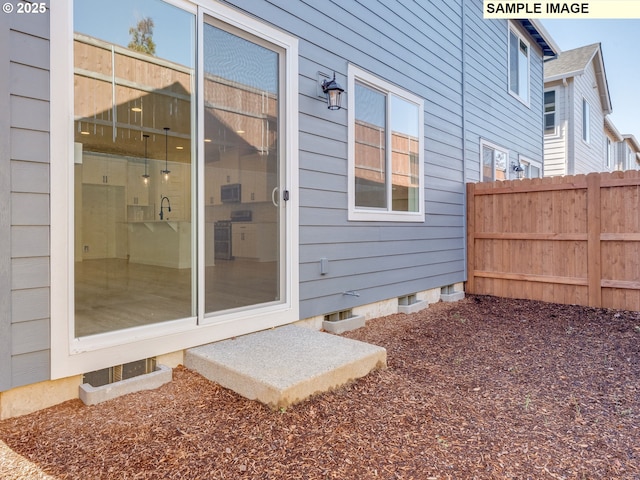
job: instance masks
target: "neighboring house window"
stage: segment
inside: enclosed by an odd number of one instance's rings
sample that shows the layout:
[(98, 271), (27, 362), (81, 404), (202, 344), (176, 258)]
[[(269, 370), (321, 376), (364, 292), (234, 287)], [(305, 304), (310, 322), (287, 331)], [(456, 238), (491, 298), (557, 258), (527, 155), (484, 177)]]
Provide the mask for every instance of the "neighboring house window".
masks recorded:
[(537, 162), (533, 160), (527, 159), (523, 157), (520, 157), (520, 166), (524, 169), (521, 173), (521, 178), (542, 178), (542, 166), (541, 162)]
[(555, 132), (556, 124), (556, 91), (554, 90), (544, 92), (544, 128), (545, 134), (551, 134)]
[(624, 159), (628, 147), (627, 147), (626, 143), (622, 143), (622, 152), (619, 147), (616, 155), (616, 159), (615, 170), (618, 171), (624, 170)]
[(529, 59), (530, 45), (514, 30), (509, 28), (509, 92), (528, 105), (529, 103), (529, 85), (530, 81), (529, 68)]
[(590, 106), (586, 99), (583, 99), (582, 125), (583, 132), (582, 135), (583, 140), (587, 143), (590, 143)]
[(484, 181), (507, 180), (507, 168), (509, 155), (507, 150), (489, 142), (481, 141), (480, 149), (481, 153), (481, 165), (482, 171), (481, 180)]
[(611, 162), (613, 154), (612, 149), (613, 144), (609, 138), (607, 138), (606, 141), (606, 168), (609, 169), (611, 168)]
[(349, 145), (349, 220), (398, 221), (424, 221), (424, 202), (423, 198), (424, 182), (424, 149), (423, 145), (424, 129), (424, 103), (422, 99), (374, 76), (354, 66), (349, 66)]

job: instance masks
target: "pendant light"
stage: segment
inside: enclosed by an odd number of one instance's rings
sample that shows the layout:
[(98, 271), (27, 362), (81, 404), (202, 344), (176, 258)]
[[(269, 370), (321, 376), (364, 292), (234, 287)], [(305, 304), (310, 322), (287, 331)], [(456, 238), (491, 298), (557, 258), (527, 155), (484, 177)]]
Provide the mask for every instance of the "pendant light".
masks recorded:
[(168, 169), (168, 131), (171, 129), (168, 127), (164, 127), (165, 133), (165, 169), (160, 172), (165, 175), (163, 176), (166, 182), (169, 178), (170, 171)]
[(147, 150), (147, 146), (149, 135), (147, 134), (143, 134), (144, 141), (144, 145), (145, 167), (144, 174), (142, 175), (143, 181), (145, 185), (148, 185), (150, 176), (148, 173), (148, 161)]

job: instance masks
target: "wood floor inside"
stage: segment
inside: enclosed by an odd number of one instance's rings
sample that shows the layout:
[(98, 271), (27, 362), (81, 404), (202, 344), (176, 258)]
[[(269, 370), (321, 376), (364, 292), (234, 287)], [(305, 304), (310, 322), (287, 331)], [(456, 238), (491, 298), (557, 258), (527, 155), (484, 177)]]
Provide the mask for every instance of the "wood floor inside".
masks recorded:
[[(194, 288), (191, 269), (178, 269), (130, 263), (123, 259), (99, 259), (77, 262), (75, 268), (75, 336), (81, 337), (134, 327), (195, 316), (196, 308)], [(236, 259), (232, 260), (216, 260), (216, 266), (205, 267), (205, 313), (216, 312), (272, 302), (279, 300), (279, 271), (277, 262), (258, 262), (247, 260)]]

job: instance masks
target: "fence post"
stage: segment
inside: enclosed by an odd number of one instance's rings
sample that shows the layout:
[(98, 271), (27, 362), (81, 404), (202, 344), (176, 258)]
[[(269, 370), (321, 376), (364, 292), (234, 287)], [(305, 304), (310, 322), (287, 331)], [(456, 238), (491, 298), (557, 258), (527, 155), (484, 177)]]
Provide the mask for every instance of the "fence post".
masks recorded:
[(587, 175), (587, 228), (588, 232), (587, 255), (588, 283), (588, 297), (589, 305), (593, 307), (602, 307), (601, 272), (601, 176), (597, 173), (592, 173)]
[(475, 254), (474, 248), (475, 244), (475, 183), (467, 183), (466, 187), (467, 217), (466, 221), (467, 225), (467, 278), (465, 291), (470, 294), (475, 293), (474, 271), (475, 261), (474, 262)]

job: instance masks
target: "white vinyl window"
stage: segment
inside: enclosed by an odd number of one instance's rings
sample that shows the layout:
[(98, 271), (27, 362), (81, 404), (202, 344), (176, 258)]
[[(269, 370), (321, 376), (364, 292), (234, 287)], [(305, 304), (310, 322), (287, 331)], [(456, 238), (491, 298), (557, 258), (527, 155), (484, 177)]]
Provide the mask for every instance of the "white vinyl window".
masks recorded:
[(509, 74), (509, 92), (525, 104), (529, 106), (530, 75), (529, 54), (530, 50), (530, 46), (518, 32), (511, 28), (509, 30), (509, 52), (508, 56)]
[(350, 64), (348, 74), (349, 107), (349, 220), (388, 221), (424, 221), (424, 100)]
[(544, 134), (551, 134), (555, 133), (556, 127), (556, 90), (544, 91)]
[(582, 115), (582, 138), (585, 143), (590, 143), (590, 106), (586, 99), (583, 99), (582, 106), (583, 106)]
[(480, 160), (481, 166), (481, 181), (486, 182), (498, 180), (504, 180), (508, 179), (507, 169), (507, 165), (509, 165), (509, 154), (507, 150), (497, 145), (481, 140), (480, 147), (480, 152), (481, 156)]
[(519, 159), (519, 164), (522, 169), (519, 176), (521, 178), (541, 178), (543, 173), (542, 166), (541, 162), (536, 161), (520, 156)]

